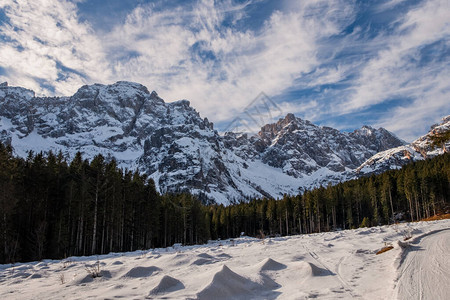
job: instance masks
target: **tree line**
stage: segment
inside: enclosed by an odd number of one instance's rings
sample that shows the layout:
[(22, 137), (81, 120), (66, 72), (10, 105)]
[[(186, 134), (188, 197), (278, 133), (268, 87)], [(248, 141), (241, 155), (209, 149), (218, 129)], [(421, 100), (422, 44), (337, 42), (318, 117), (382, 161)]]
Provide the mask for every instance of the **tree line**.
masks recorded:
[(171, 246), (175, 243), (190, 244), (204, 243), (211, 239), (223, 239), (237, 237), (243, 232), (251, 236), (299, 234), (392, 223), (402, 214), (408, 220), (418, 220), (432, 215), (448, 205), (450, 189), (450, 154), (445, 154), (428, 160), (411, 163), (400, 170), (389, 171), (380, 175), (362, 178), (326, 187), (322, 187), (293, 196), (286, 195), (281, 199), (252, 199), (228, 206), (220, 205), (207, 205), (194, 196), (186, 193), (159, 195), (153, 180), (138, 172), (119, 168), (115, 160), (98, 155), (90, 161), (85, 159), (78, 152), (70, 163), (61, 153), (30, 153), (26, 159), (15, 157), (11, 147), (0, 144), (0, 263), (37, 260), (48, 258), (56, 259), (76, 255), (91, 255)]
[(286, 195), (281, 199), (255, 199), (250, 201), (229, 206), (217, 205), (211, 207), (212, 217), (211, 221), (213, 225), (211, 232), (213, 238), (234, 237), (243, 231), (252, 236), (265, 235), (282, 235), (301, 234), (390, 224), (401, 221), (417, 221), (432, 216), (449, 209), (450, 187), (450, 153), (430, 159), (411, 163), (398, 170), (391, 170), (379, 175), (374, 175), (324, 187), (320, 187), (295, 196)]

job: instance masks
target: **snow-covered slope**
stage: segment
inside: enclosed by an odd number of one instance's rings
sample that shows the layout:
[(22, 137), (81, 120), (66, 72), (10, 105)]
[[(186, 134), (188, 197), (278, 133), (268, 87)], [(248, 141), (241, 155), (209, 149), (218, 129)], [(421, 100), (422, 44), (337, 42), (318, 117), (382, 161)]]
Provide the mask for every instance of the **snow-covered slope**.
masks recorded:
[(172, 192), (189, 191), (200, 196), (204, 200), (208, 199), (225, 204), (248, 197), (282, 197), (284, 193), (293, 194), (301, 190), (346, 180), (355, 176), (354, 170), (370, 157), (381, 151), (403, 145), (402, 141), (384, 129), (376, 129), (366, 126), (349, 134), (327, 127), (320, 127), (289, 114), (275, 123), (264, 125), (258, 135), (250, 136), (231, 133), (221, 136), (207, 119), (203, 119), (187, 100), (165, 103), (156, 93), (137, 83), (118, 82), (111, 85), (96, 84), (82, 87), (71, 97), (35, 97), (34, 92), (20, 87), (11, 87), (6, 84), (0, 85), (0, 142), (11, 144), (18, 155), (26, 156), (28, 151), (61, 151), (71, 159), (79, 150), (88, 160), (100, 153), (108, 159), (114, 157), (122, 167), (141, 170), (153, 178), (160, 192)]
[[(0, 265), (0, 298), (5, 299), (151, 299), (385, 299), (447, 299), (449, 292), (449, 264), (448, 253), (450, 238), (450, 220), (423, 222), (305, 235), (264, 239), (244, 237), (232, 240), (213, 241), (206, 245), (147, 250), (87, 257), (72, 257), (62, 260), (45, 260), (36, 262)], [(392, 245), (393, 249), (379, 255), (374, 254), (386, 245)], [(99, 273), (100, 277), (93, 278), (86, 270)], [(407, 235), (412, 235), (412, 239), (406, 242), (402, 239)]]
[(441, 154), (448, 150), (450, 146), (450, 141), (449, 141), (441, 147), (432, 147), (432, 137), (450, 131), (450, 115), (443, 118), (441, 123), (432, 126), (430, 131), (425, 135), (419, 138), (410, 144), (386, 150), (376, 154), (370, 158), (357, 168), (356, 172), (361, 175), (367, 174), (378, 173), (391, 169), (397, 169), (412, 161), (421, 160)]

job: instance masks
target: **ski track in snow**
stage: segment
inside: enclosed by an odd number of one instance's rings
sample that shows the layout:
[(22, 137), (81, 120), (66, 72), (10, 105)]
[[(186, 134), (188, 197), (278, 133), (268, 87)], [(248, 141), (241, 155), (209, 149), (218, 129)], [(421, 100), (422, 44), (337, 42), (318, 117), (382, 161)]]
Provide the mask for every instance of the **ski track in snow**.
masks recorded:
[(398, 291), (397, 299), (449, 299), (450, 291), (450, 230), (446, 229), (431, 233), (427, 235), (417, 238), (406, 250), (403, 257), (403, 261), (400, 267), (400, 272), (397, 289)]
[[(62, 260), (46, 260), (35, 262), (0, 265), (0, 299), (216, 299), (393, 299), (445, 299), (449, 292), (449, 279), (450, 219), (440, 221), (408, 223), (396, 225), (274, 238), (259, 239), (243, 237), (232, 240), (212, 241), (205, 245), (185, 246), (85, 257), (72, 257)], [(102, 277), (92, 278), (86, 271), (86, 267), (96, 266), (98, 261)], [(413, 237), (408, 247), (402, 246), (403, 237), (411, 231)], [(394, 249), (379, 255), (374, 254), (386, 244), (392, 244)]]
[(342, 277), (339, 272), (339, 267), (344, 257), (340, 258), (339, 262), (338, 267), (334, 273), (327, 264), (323, 262), (323, 260), (314, 252), (309, 250), (309, 249), (304, 243), (303, 246), (310, 256), (321, 265), (328, 271), (329, 275), (334, 275), (340, 283), (342, 285), (342, 289), (352, 298), (360, 298), (360, 296), (356, 295), (355, 295), (353, 290), (348, 283)]

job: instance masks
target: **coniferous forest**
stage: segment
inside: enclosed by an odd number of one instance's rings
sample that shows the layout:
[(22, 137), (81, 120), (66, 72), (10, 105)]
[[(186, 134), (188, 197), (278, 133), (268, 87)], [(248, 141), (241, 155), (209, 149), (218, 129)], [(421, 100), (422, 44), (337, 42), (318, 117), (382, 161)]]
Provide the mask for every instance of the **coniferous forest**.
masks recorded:
[(171, 246), (175, 243), (192, 244), (203, 243), (210, 239), (238, 237), (242, 232), (249, 236), (299, 234), (393, 223), (402, 214), (405, 220), (415, 221), (431, 216), (448, 205), (450, 194), (450, 153), (430, 159), (409, 164), (401, 169), (338, 184), (334, 186), (322, 187), (294, 196), (285, 196), (281, 199), (252, 199), (229, 206), (204, 204), (194, 196), (186, 193), (161, 195), (157, 192), (154, 181), (135, 171), (119, 169), (114, 160), (107, 160), (99, 154), (91, 161), (85, 160), (79, 152), (70, 163), (62, 154), (29, 154), (26, 159), (14, 157), (11, 147), (0, 145), (0, 263), (37, 260), (45, 258), (62, 258), (75, 255), (87, 255)]

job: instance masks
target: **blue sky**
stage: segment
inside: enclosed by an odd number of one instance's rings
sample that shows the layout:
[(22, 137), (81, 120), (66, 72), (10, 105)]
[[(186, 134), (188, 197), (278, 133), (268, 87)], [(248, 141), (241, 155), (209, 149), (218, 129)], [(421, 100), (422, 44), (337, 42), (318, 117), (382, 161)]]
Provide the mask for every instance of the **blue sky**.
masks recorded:
[(214, 122), (219, 130), (224, 130), (263, 91), (278, 107), (271, 116), (275, 119), (290, 112), (314, 123), (351, 131), (365, 124), (376, 127), (383, 126), (408, 142), (425, 133), (431, 125), (450, 113), (450, 5), (448, 0), (396, 0), (374, 1), (312, 0), (295, 1), (255, 0), (192, 1), (102, 0), (0, 0), (0, 81), (32, 89), (39, 95), (71, 95), (83, 84), (103, 83), (107, 84), (122, 80), (139, 82), (156, 92), (168, 102), (186, 98), (205, 117)]

